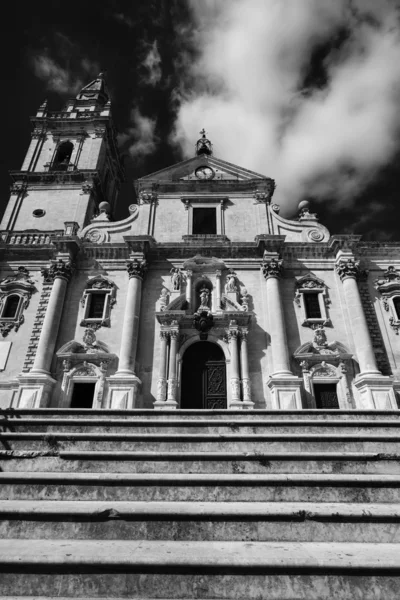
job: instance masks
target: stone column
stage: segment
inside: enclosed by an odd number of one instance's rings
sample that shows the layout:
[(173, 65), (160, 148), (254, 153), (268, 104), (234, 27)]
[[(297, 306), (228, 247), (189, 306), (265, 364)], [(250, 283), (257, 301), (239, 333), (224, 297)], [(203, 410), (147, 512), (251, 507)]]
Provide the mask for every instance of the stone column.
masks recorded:
[(234, 409), (242, 408), (242, 403), (240, 397), (240, 375), (238, 342), (239, 330), (236, 321), (231, 321), (229, 325), (228, 335), (231, 358), (231, 377), (230, 381), (231, 387), (231, 400), (229, 408)]
[(247, 328), (242, 328), (240, 332), (240, 341), (241, 339), (240, 352), (241, 372), (242, 378), (243, 404), (245, 408), (253, 408), (254, 404), (251, 399), (251, 384), (249, 374), (248, 355), (247, 340), (248, 332)]
[(111, 408), (119, 408), (124, 407), (131, 409), (137, 407), (137, 399), (139, 387), (141, 383), (140, 379), (135, 375), (135, 366), (140, 319), (140, 315), (142, 284), (147, 268), (147, 261), (142, 257), (139, 258), (133, 257), (127, 263), (127, 268), (129, 279), (121, 340), (118, 371), (113, 376), (109, 378), (109, 399), (108, 406)]
[(265, 253), (262, 268), (263, 274), (266, 281), (267, 302), (269, 321), (269, 329), (271, 340), (271, 348), (273, 368), (273, 372), (268, 380), (267, 384), (271, 391), (273, 409), (293, 410), (302, 408), (301, 401), (301, 379), (293, 375), (290, 369), (290, 361), (286, 335), (286, 329), (280, 289), (280, 280), (282, 273), (282, 261), (276, 253)]
[(37, 349), (34, 364), (30, 372), (32, 374), (42, 374), (49, 375), (56, 341), (62, 314), (64, 302), (67, 286), (73, 272), (73, 266), (71, 262), (65, 262), (60, 259), (48, 269), (42, 271), (45, 283), (53, 282), (49, 300), (44, 319)]
[(177, 356), (179, 333), (179, 326), (176, 322), (171, 325), (170, 334), (170, 356), (169, 363), (168, 386), (167, 401), (169, 405), (168, 408), (177, 408)]
[(215, 299), (216, 305), (214, 311), (215, 312), (221, 310), (221, 279), (222, 273), (219, 269), (216, 272), (216, 290)]
[(135, 375), (135, 365), (137, 345), (139, 329), (142, 283), (147, 268), (145, 260), (135, 259), (127, 263), (127, 269), (129, 277), (129, 281), (123, 325), (119, 360), (118, 375)]
[(335, 267), (342, 282), (345, 299), (348, 310), (351, 328), (360, 370), (360, 374), (355, 378), (354, 383), (359, 392), (358, 408), (365, 409), (377, 409), (381, 410), (396, 409), (397, 405), (391, 379), (382, 375), (378, 368), (357, 282), (361, 273), (359, 263), (351, 253), (339, 251), (337, 255)]
[(34, 363), (30, 372), (21, 374), (19, 378), (19, 387), (16, 408), (31, 408), (48, 407), (50, 400), (51, 390), (56, 382), (50, 375), (51, 365), (62, 314), (67, 285), (73, 273), (74, 266), (70, 259), (63, 260), (60, 258), (53, 262), (49, 269), (42, 269), (45, 284), (53, 282), (36, 352)]
[(188, 305), (189, 309), (192, 309), (192, 277), (193, 273), (191, 270), (187, 270), (186, 273), (186, 298)]
[(159, 376), (157, 388), (157, 399), (154, 405), (154, 409), (163, 409), (166, 399), (167, 389), (167, 360), (168, 348), (169, 332), (165, 330), (160, 331), (160, 359)]

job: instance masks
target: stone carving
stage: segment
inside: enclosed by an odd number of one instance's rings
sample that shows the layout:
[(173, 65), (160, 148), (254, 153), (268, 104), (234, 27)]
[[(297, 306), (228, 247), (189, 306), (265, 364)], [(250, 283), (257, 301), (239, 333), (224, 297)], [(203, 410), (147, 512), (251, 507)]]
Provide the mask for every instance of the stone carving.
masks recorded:
[(250, 296), (248, 295), (247, 288), (245, 287), (243, 287), (241, 291), (241, 298), (243, 310), (244, 312), (248, 312), (249, 308), (249, 302)]
[(66, 262), (61, 259), (56, 260), (58, 261), (53, 262), (49, 269), (42, 268), (41, 272), (45, 283), (52, 283), (55, 278), (62, 278), (69, 282), (73, 274), (75, 266), (72, 262)]
[(200, 290), (200, 294), (199, 292), (201, 302), (200, 306), (198, 310), (198, 311), (205, 310), (209, 310), (209, 305), (208, 307), (210, 293), (208, 288), (204, 287)]
[(7, 337), (7, 336), (13, 329), (17, 332), (18, 331), (20, 326), (24, 323), (25, 319), (24, 320), (24, 315), (21, 314), (18, 319), (11, 321), (0, 321), (0, 332), (2, 336), (3, 337)]
[(63, 367), (63, 371), (65, 372), (69, 372), (71, 370), (72, 366), (72, 362), (68, 359), (64, 359), (62, 363)]
[(323, 348), (328, 346), (327, 339), (327, 337), (323, 326), (322, 325), (318, 325), (314, 328), (315, 330), (313, 342), (313, 343), (316, 348)]
[(236, 284), (237, 280), (237, 276), (235, 272), (231, 269), (230, 269), (226, 277), (225, 292), (237, 292), (237, 288), (238, 289)]
[(240, 400), (240, 380), (237, 378), (231, 378), (231, 388), (232, 400)]
[(383, 278), (377, 278), (374, 283), (375, 288), (379, 290), (383, 286), (385, 286), (385, 284), (399, 282), (399, 288), (400, 286), (400, 274), (394, 266), (389, 266), (387, 270), (383, 274)]
[(165, 311), (168, 305), (169, 297), (168, 290), (165, 288), (164, 287), (161, 291), (159, 300), (160, 302), (160, 311)]
[(198, 309), (200, 310), (194, 314), (194, 318), (193, 325), (200, 333), (200, 339), (207, 339), (207, 334), (209, 330), (213, 327), (214, 323), (213, 316), (209, 310), (202, 310)]
[(174, 291), (179, 291), (181, 288), (182, 281), (184, 280), (184, 273), (178, 268), (172, 268), (170, 271), (171, 277), (171, 281), (173, 288)]
[(242, 380), (243, 394), (243, 400), (246, 401), (251, 401), (251, 384), (250, 380), (246, 378)]
[(360, 268), (360, 261), (357, 261), (352, 258), (345, 259), (341, 258), (336, 264), (336, 270), (342, 282), (345, 278), (350, 277), (358, 279), (361, 273)]
[(157, 194), (154, 192), (147, 190), (142, 190), (139, 194), (139, 205), (146, 204), (151, 204), (151, 203), (156, 201), (157, 199)]
[(134, 259), (127, 262), (127, 268), (129, 279), (135, 277), (143, 279), (147, 271), (148, 266), (146, 259), (138, 260), (140, 259)]
[(92, 324), (87, 326), (84, 333), (83, 338), (83, 346), (84, 344), (83, 351), (86, 353), (98, 353), (101, 349), (97, 343), (97, 339), (95, 333), (95, 331), (99, 329), (101, 325), (99, 324)]
[(271, 207), (272, 211), (276, 213), (277, 214), (279, 214), (280, 210), (280, 206), (278, 204), (274, 203), (270, 205), (272, 206)]
[(274, 258), (267, 260), (264, 257), (264, 261), (262, 265), (262, 271), (265, 278), (272, 277), (280, 278), (282, 273), (283, 260)]
[(308, 371), (310, 366), (309, 362), (305, 360), (304, 360), (299, 363), (301, 368), (303, 372)]
[(333, 366), (328, 365), (324, 360), (321, 364), (316, 366), (313, 370), (313, 377), (336, 377), (337, 375), (336, 371)]
[(157, 389), (157, 401), (164, 401), (166, 400), (167, 388), (167, 381), (165, 378), (161, 378), (158, 380)]
[(389, 319), (389, 323), (393, 330), (394, 330), (397, 336), (399, 333), (400, 326), (400, 322), (392, 316)]
[(90, 364), (86, 361), (84, 361), (82, 366), (77, 369), (74, 373), (73, 375), (76, 376), (96, 376), (96, 372), (94, 366)]

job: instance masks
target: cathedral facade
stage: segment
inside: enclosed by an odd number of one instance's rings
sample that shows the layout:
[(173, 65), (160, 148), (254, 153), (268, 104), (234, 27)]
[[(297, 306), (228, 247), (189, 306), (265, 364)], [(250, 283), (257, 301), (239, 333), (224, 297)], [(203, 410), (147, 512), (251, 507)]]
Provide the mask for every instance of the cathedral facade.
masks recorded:
[(269, 410), (334, 409), (397, 410), (397, 392), (400, 388), (400, 244), (365, 242), (357, 235), (331, 235), (311, 211), (308, 201), (300, 201), (297, 219), (284, 219), (274, 199), (274, 180), (214, 157), (211, 143), (202, 131), (192, 158), (135, 181), (137, 201), (129, 207), (129, 216), (118, 222), (113, 217), (124, 172), (118, 151), (109, 95), (101, 74), (59, 112), (51, 112), (44, 103), (33, 118), (32, 139), (21, 170), (12, 172), (11, 196), (1, 223), (0, 294), (0, 408), (190, 409)]

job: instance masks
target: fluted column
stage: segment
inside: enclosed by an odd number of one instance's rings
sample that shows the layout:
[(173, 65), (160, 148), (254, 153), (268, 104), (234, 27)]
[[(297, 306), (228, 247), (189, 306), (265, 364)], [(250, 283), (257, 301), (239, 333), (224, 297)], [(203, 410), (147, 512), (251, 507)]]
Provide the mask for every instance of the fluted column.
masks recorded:
[(63, 310), (65, 296), (68, 283), (72, 275), (74, 267), (71, 262), (59, 259), (51, 265), (49, 269), (42, 270), (45, 283), (53, 282), (49, 300), (37, 348), (34, 364), (30, 372), (32, 374), (42, 374), (49, 375), (56, 341)]
[(248, 354), (247, 341), (248, 332), (247, 328), (242, 328), (240, 332), (241, 345), (240, 346), (240, 352), (241, 372), (242, 380), (243, 402), (249, 404), (253, 405), (251, 398), (251, 384), (249, 374)]
[(179, 327), (177, 326), (172, 326), (170, 330), (170, 357), (169, 364), (168, 385), (168, 389), (167, 400), (170, 402), (176, 402), (177, 382), (177, 351), (178, 347)]
[(235, 322), (231, 322), (229, 326), (228, 336), (231, 358), (231, 399), (232, 403), (240, 402), (240, 380), (239, 361), (238, 338), (238, 327)]
[(167, 356), (169, 333), (166, 331), (160, 331), (160, 362), (159, 377), (157, 389), (157, 402), (163, 402), (166, 400), (167, 382)]
[(344, 294), (349, 313), (351, 328), (356, 349), (356, 353), (361, 373), (380, 374), (378, 368), (365, 314), (357, 282), (360, 273), (359, 262), (355, 260), (353, 256), (345, 257), (339, 255), (335, 266), (343, 285)]
[(144, 259), (134, 259), (127, 262), (127, 268), (129, 279), (122, 333), (119, 361), (119, 366), (117, 375), (135, 375), (135, 365), (139, 328), (142, 286), (142, 282), (148, 265)]
[(262, 266), (263, 274), (266, 280), (266, 287), (269, 322), (269, 327), (271, 340), (272, 356), (274, 372), (274, 376), (291, 376), (289, 354), (287, 344), (283, 307), (280, 290), (280, 280), (282, 269), (282, 261), (277, 256), (273, 256), (268, 259), (264, 259), (264, 262)]

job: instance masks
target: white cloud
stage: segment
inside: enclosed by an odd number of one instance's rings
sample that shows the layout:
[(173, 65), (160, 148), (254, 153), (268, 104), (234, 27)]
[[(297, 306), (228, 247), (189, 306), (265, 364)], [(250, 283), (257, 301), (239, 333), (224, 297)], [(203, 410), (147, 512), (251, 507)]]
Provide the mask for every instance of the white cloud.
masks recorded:
[(158, 143), (159, 139), (155, 132), (156, 124), (156, 120), (142, 115), (138, 108), (136, 107), (131, 110), (131, 118), (132, 126), (125, 132), (119, 135), (118, 139), (120, 146), (127, 147), (128, 152), (133, 156), (139, 158), (143, 157), (154, 152)]
[(158, 50), (157, 41), (155, 40), (145, 58), (141, 64), (145, 67), (146, 74), (143, 78), (144, 83), (154, 86), (160, 81), (162, 75), (161, 64), (161, 57)]
[[(400, 39), (397, 0), (336, 0), (332, 2), (317, 0), (202, 0), (191, 0), (190, 4), (195, 24), (191, 39), (199, 51), (199, 59), (192, 65), (182, 61), (184, 72), (174, 137), (186, 156), (191, 156), (198, 131), (204, 126), (214, 144), (214, 151), (217, 156), (275, 178), (278, 184), (276, 200), (291, 210), (304, 195), (314, 195), (321, 201), (334, 195), (338, 202), (350, 202), (393, 156), (398, 144), (400, 124)], [(348, 38), (338, 51), (333, 47), (325, 60), (326, 82), (321, 88), (303, 89), (313, 51), (345, 31)]]

